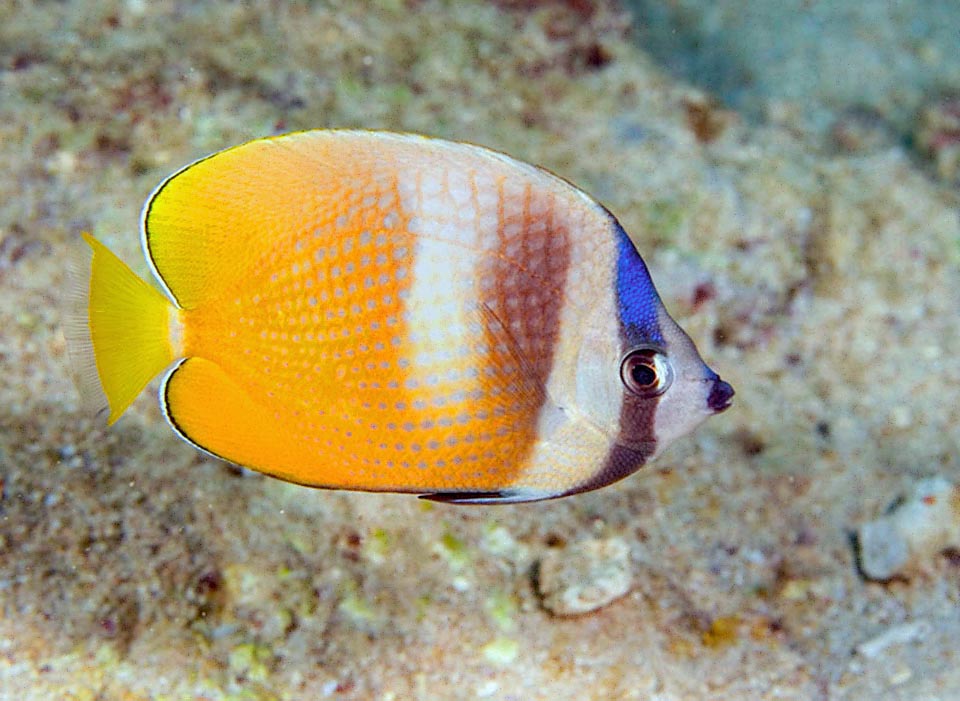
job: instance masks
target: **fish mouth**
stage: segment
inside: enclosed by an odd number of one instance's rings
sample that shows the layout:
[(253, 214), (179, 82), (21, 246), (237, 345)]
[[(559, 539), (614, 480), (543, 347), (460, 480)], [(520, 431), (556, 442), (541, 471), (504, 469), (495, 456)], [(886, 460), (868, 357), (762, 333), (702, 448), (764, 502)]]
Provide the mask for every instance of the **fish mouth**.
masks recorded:
[(729, 383), (717, 378), (714, 382), (707, 399), (707, 407), (714, 413), (719, 413), (724, 411), (730, 407), (735, 391)]

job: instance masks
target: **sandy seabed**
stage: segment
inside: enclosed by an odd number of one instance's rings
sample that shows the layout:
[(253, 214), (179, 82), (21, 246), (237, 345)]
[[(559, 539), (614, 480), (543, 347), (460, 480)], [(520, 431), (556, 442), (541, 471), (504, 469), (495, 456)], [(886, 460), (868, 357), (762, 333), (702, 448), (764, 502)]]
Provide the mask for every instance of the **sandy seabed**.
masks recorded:
[[(938, 2), (885, 14), (885, 2), (866, 0), (839, 19), (824, 8), (791, 22), (800, 2), (749, 15), (760, 3), (673, 3), (674, 17), (640, 3), (520, 2), (465, 3), (414, 1), (206, 4), (130, 2), (3, 3), (0, 7), (0, 615), (0, 699), (394, 699), (755, 699), (948, 700), (960, 698), (960, 558), (955, 547), (922, 549), (892, 579), (871, 582), (860, 572), (853, 534), (928, 476), (959, 483), (960, 198), (950, 163), (950, 101), (960, 87), (959, 58), (942, 36), (956, 36), (960, 12)], [(735, 405), (640, 473), (608, 489), (554, 502), (510, 507), (450, 507), (398, 496), (313, 491), (237, 470), (192, 451), (168, 430), (149, 392), (110, 430), (83, 410), (70, 381), (61, 324), (66, 261), (80, 231), (90, 230), (145, 273), (136, 233), (139, 205), (161, 177), (202, 154), (266, 133), (330, 126), (403, 129), (485, 144), (547, 167), (582, 186), (609, 207), (633, 235), (668, 306), (710, 362), (738, 390)], [(570, 561), (582, 561), (585, 584), (624, 595), (590, 612), (562, 617), (542, 578)], [(704, 85), (669, 61), (699, 36), (715, 71)], [(668, 28), (681, 40), (656, 42)]]

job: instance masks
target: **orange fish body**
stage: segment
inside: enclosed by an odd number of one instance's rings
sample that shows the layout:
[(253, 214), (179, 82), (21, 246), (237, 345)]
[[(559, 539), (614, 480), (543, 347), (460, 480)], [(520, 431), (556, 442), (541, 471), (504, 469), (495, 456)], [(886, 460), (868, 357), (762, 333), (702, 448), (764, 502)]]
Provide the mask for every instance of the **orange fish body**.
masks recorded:
[(602, 486), (636, 470), (671, 440), (726, 406), (733, 391), (703, 364), (691, 342), (666, 313), (632, 244), (612, 216), (580, 190), (540, 169), (476, 146), (383, 132), (313, 131), (253, 141), (198, 161), (163, 181), (143, 207), (143, 248), (166, 297), (138, 279), (101, 244), (85, 234), (93, 252), (75, 350), (91, 369), (85, 374), (117, 419), (150, 379), (168, 366), (160, 401), (171, 425), (187, 441), (220, 458), (303, 485), (360, 490), (413, 492), (450, 501), (482, 503), (556, 497)]

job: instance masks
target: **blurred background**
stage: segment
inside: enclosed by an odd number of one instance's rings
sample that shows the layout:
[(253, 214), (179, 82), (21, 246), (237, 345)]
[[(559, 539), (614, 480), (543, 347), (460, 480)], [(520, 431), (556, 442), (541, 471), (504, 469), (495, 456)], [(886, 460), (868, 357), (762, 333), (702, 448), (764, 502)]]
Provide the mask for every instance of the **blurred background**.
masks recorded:
[[(0, 698), (5, 699), (702, 699), (907, 699), (960, 697), (960, 415), (960, 314), (960, 4), (932, 0), (522, 1), (461, 2), (416, 0), (214, 3), (133, 0), (29, 2), (0, 1)], [(400, 496), (314, 491), (251, 474), (196, 453), (168, 430), (151, 391), (111, 429), (84, 410), (72, 385), (61, 328), (67, 264), (81, 231), (91, 231), (145, 275), (137, 230), (141, 203), (160, 180), (191, 160), (249, 138), (323, 126), (412, 131), (483, 144), (546, 167), (586, 189), (615, 213), (636, 242), (667, 305), (713, 367), (738, 389), (734, 406), (639, 473), (607, 489), (553, 502), (505, 507), (451, 507)]]

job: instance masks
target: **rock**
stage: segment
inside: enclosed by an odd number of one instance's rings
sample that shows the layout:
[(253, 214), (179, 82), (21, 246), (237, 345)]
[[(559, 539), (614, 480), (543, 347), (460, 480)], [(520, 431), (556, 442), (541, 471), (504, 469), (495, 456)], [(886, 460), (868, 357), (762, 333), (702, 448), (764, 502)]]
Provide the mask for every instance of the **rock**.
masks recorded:
[(931, 624), (924, 620), (918, 620), (891, 626), (872, 638), (857, 645), (855, 650), (859, 655), (871, 659), (875, 658), (892, 646), (902, 645), (924, 640), (930, 635), (932, 628)]
[(632, 579), (628, 545), (621, 538), (609, 538), (581, 542), (566, 548), (550, 550), (542, 558), (539, 566), (538, 589), (544, 609), (558, 616), (571, 616), (594, 611), (625, 595), (631, 587)]
[(943, 478), (935, 477), (919, 481), (910, 496), (899, 503), (887, 514), (876, 520), (861, 525), (857, 534), (861, 572), (870, 580), (885, 580), (905, 572), (939, 552), (952, 547), (960, 547), (960, 489)]

